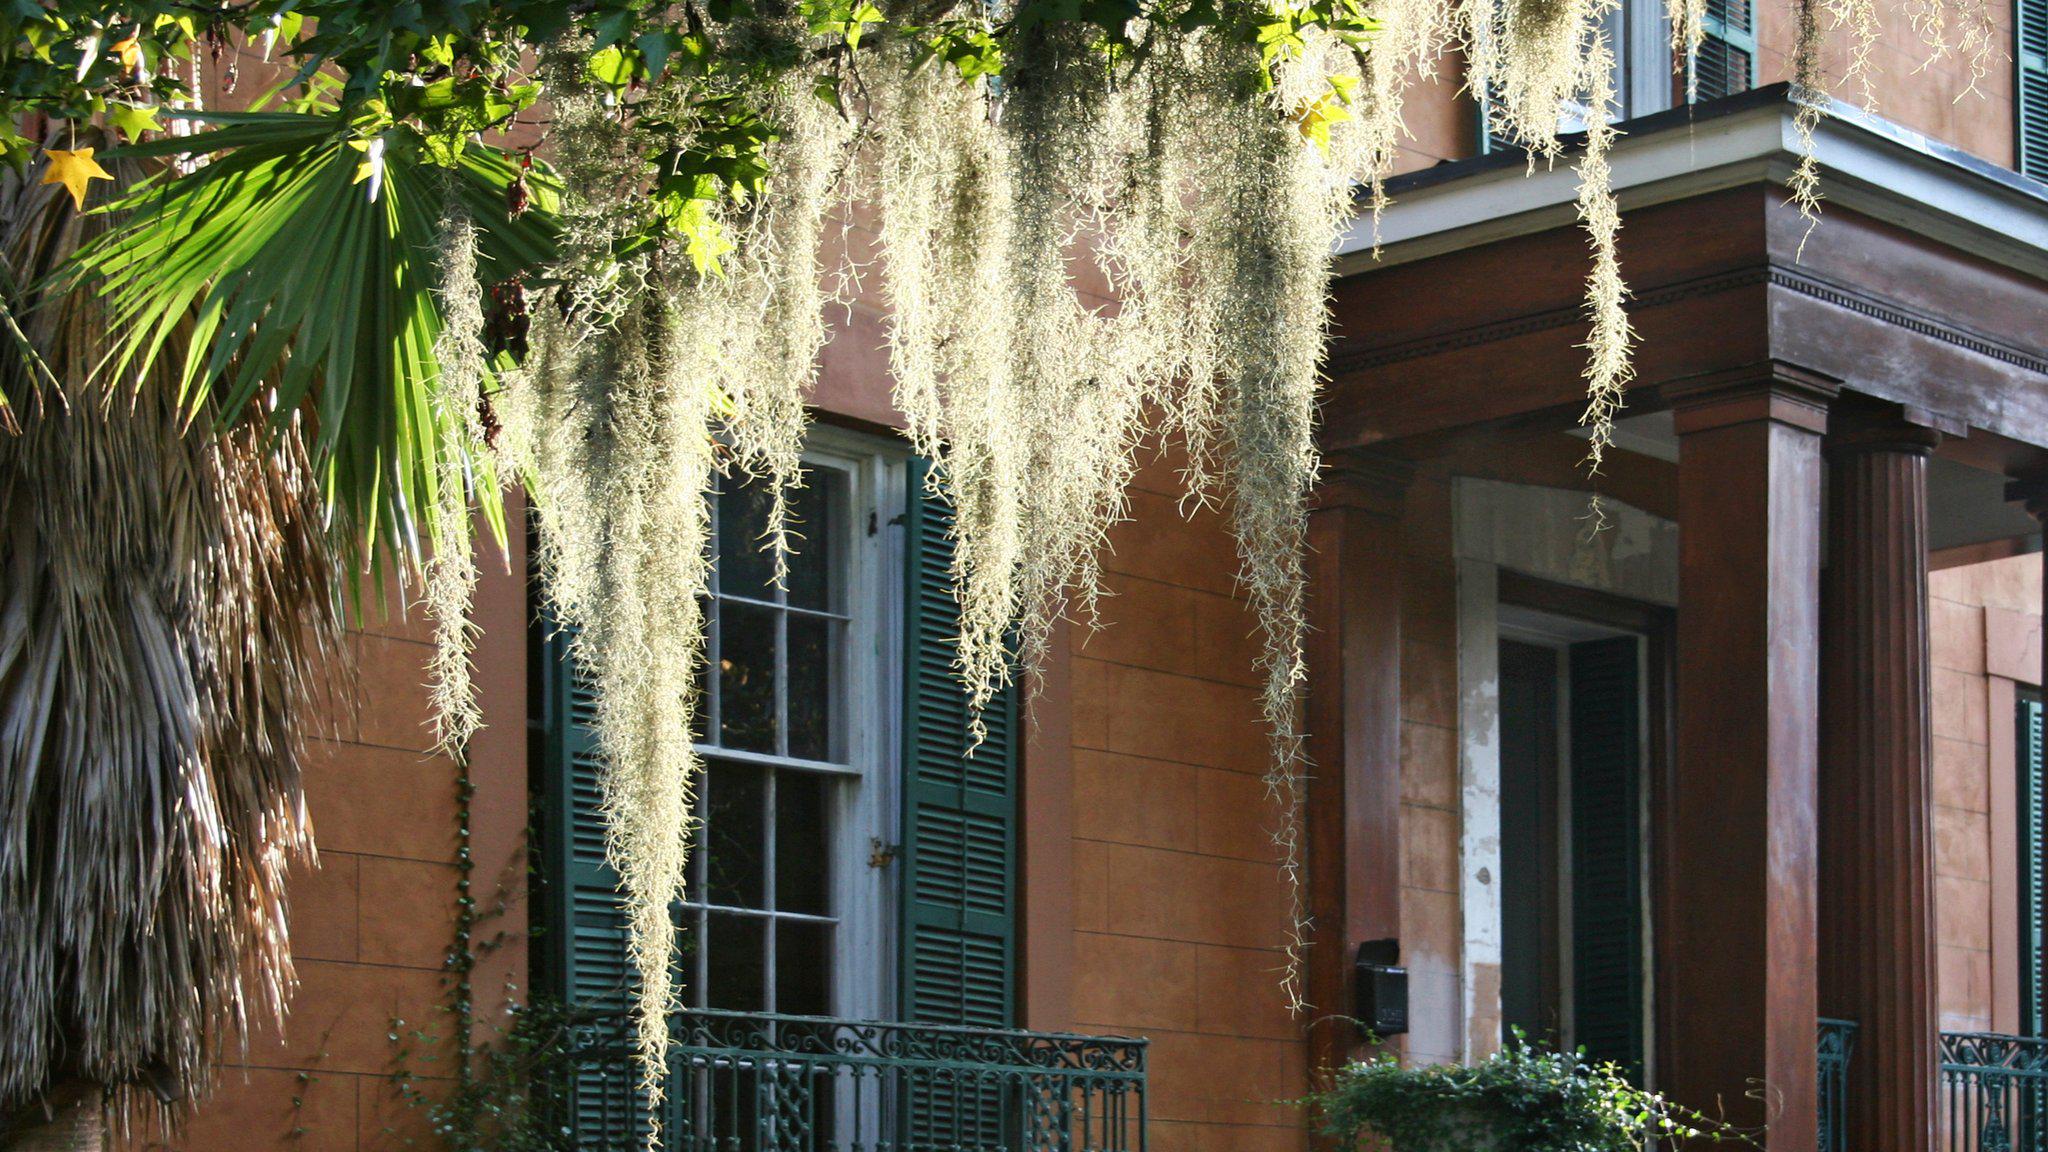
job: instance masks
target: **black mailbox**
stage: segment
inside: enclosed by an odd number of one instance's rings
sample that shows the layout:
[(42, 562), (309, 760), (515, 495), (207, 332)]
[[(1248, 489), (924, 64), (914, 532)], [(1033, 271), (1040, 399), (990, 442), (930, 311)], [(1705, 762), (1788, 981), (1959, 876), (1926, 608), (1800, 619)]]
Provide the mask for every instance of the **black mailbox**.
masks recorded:
[(1405, 968), (1400, 966), (1399, 941), (1394, 939), (1361, 942), (1357, 947), (1354, 972), (1355, 988), (1354, 999), (1355, 1015), (1361, 1030), (1370, 1036), (1382, 1038), (1408, 1033), (1408, 977)]

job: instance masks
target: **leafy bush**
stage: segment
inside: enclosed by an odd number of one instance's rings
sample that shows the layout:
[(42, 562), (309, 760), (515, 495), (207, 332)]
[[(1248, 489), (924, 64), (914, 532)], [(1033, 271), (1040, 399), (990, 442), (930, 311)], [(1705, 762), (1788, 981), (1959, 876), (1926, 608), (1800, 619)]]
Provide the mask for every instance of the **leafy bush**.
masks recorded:
[(1403, 1067), (1392, 1055), (1341, 1069), (1332, 1088), (1309, 1099), (1320, 1113), (1324, 1130), (1349, 1149), (1376, 1135), (1397, 1152), (1639, 1152), (1660, 1141), (1742, 1139), (1741, 1133), (1631, 1084), (1616, 1065), (1588, 1063), (1582, 1055), (1543, 1049), (1518, 1038), (1499, 1053), (1476, 1064)]

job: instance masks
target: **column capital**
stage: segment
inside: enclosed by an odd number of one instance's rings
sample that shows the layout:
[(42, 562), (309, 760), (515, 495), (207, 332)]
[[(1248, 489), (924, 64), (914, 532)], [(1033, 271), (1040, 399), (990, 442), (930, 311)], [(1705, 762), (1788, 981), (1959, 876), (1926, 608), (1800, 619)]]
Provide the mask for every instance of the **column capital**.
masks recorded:
[(1402, 501), (1415, 473), (1414, 465), (1408, 461), (1376, 450), (1361, 448), (1346, 448), (1328, 453), (1324, 458), (1321, 478), (1311, 494), (1311, 509), (1315, 511), (1339, 508), (1354, 509), (1390, 516), (1399, 516)]
[(1830, 410), (1825, 450), (1832, 458), (1867, 452), (1887, 452), (1923, 456), (1930, 455), (1945, 436), (1961, 438), (1967, 435), (1967, 425), (1920, 407), (1878, 400), (1861, 394), (1844, 392)]
[(1841, 388), (1840, 380), (1784, 361), (1767, 360), (1717, 372), (1688, 377), (1664, 384), (1660, 391), (1674, 411), (1676, 429), (1681, 435), (1759, 421), (1780, 423), (1817, 434), (1826, 433), (1828, 410)]

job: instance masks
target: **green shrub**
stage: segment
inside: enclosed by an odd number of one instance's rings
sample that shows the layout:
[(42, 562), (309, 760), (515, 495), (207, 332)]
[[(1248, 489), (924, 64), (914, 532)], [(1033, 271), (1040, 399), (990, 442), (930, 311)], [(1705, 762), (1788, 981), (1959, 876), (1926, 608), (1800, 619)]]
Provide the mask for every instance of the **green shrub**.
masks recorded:
[(1392, 1055), (1340, 1070), (1334, 1085), (1308, 1101), (1319, 1111), (1324, 1131), (1349, 1149), (1377, 1136), (1396, 1152), (1638, 1152), (1662, 1141), (1744, 1139), (1741, 1133), (1632, 1085), (1615, 1064), (1591, 1064), (1580, 1055), (1539, 1048), (1518, 1038), (1499, 1053), (1475, 1064), (1403, 1067)]

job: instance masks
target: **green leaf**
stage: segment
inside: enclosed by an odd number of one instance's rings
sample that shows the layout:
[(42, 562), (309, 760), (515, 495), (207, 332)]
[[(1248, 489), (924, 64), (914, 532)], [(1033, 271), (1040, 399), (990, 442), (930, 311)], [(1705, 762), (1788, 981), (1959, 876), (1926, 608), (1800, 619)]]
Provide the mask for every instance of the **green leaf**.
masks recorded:
[(433, 497), (450, 462), (484, 481), (489, 465), (466, 440), (465, 417), (440, 402), (434, 345), (442, 325), (435, 293), (440, 216), (450, 190), (479, 227), (479, 277), (487, 286), (543, 267), (554, 255), (559, 194), (544, 168), (528, 172), (531, 207), (517, 219), (507, 216), (507, 188), (521, 171), (517, 158), (474, 144), (455, 159), (453, 183), (429, 162), (427, 142), (405, 126), (387, 128), (383, 194), (372, 204), (354, 182), (361, 155), (342, 117), (271, 113), (211, 117), (224, 125), (199, 136), (125, 147), (131, 154), (167, 154), (179, 150), (215, 156), (205, 167), (147, 182), (116, 205), (117, 226), (81, 251), (63, 275), (95, 278), (110, 315), (109, 375), (123, 381), (154, 361), (172, 332), (188, 326), (194, 336), (180, 373), (183, 402), (197, 411), (210, 398), (224, 421), (273, 396), (278, 420), (309, 414), (325, 491), (341, 522), (356, 526), (368, 552), (417, 559), (421, 541), (469, 531), (466, 525), (438, 525)]
[(141, 106), (114, 102), (110, 102), (107, 107), (108, 124), (123, 138), (130, 141), (138, 141), (144, 132), (162, 130), (157, 118), (163, 109), (156, 105)]

